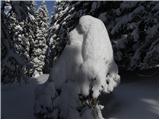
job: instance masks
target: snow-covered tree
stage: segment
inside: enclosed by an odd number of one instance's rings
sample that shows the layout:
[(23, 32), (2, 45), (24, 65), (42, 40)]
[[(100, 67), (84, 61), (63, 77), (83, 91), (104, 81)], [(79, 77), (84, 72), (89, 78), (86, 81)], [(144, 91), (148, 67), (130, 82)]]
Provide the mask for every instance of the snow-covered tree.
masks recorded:
[[(73, 2), (62, 1), (60, 2), (56, 2), (55, 9), (55, 13), (52, 18), (50, 27), (48, 32), (47, 45), (48, 45), (47, 54), (46, 56), (48, 60), (45, 64), (47, 69), (46, 70), (48, 73), (54, 62), (52, 61), (56, 61), (56, 60), (59, 56), (64, 48), (68, 40), (67, 35), (71, 29), (71, 28), (73, 29), (76, 25), (75, 21), (69, 18), (72, 16), (70, 16), (72, 12), (75, 9), (71, 9), (71, 8), (70, 4)], [(70, 24), (70, 25), (68, 24), (69, 22)], [(78, 18), (77, 21), (78, 23)], [(73, 15), (72, 17), (74, 17)]]
[(111, 36), (111, 38), (115, 44), (114, 48), (116, 58), (120, 65), (121, 65), (129, 70), (140, 69), (148, 69), (154, 67), (156, 67), (158, 64), (159, 55), (157, 54), (159, 53), (158, 46), (159, 46), (158, 39), (158, 28), (159, 24), (158, 20), (159, 8), (158, 9), (159, 3), (156, 1), (148, 2), (150, 1), (146, 2), (123, 2), (119, 5), (121, 6), (115, 10), (111, 10), (108, 15), (106, 11), (106, 18), (109, 19), (105, 21), (106, 25), (110, 32)]
[(33, 76), (37, 77), (38, 76), (42, 74), (43, 72), (45, 57), (47, 46), (46, 42), (48, 41), (46, 41), (48, 26), (48, 22), (49, 18), (48, 15), (48, 11), (44, 1), (43, 0), (37, 11), (36, 18), (36, 30), (34, 42), (33, 49), (33, 53), (31, 57), (32, 57), (31, 59), (34, 68), (34, 71)]
[[(116, 87), (119, 82), (120, 78), (118, 74), (118, 67), (114, 61), (112, 48), (108, 34), (103, 22), (98, 19), (91, 16), (84, 16), (80, 18), (79, 23), (76, 28), (72, 30), (69, 34), (69, 38), (70, 44), (66, 45), (62, 53), (53, 66), (52, 71), (48, 80), (44, 85), (38, 87), (36, 91), (36, 100), (34, 108), (35, 110), (35, 115), (39, 118), (103, 118), (101, 111), (102, 107), (98, 102), (98, 96), (103, 92), (109, 93)], [(101, 30), (101, 33), (97, 32)], [(96, 49), (100, 47), (102, 49)]]
[(159, 54), (158, 47), (159, 43), (158, 42), (158, 25), (159, 27), (158, 18), (159, 11), (158, 7), (159, 5), (158, 1), (92, 1), (94, 2), (88, 1), (61, 1), (56, 3), (55, 13), (52, 19), (51, 24), (49, 31), (48, 39), (50, 47), (49, 57), (50, 61), (50, 67), (59, 56), (68, 42), (67, 35), (77, 24), (79, 18), (83, 15), (91, 15), (95, 17), (99, 18), (104, 22), (110, 36), (114, 51), (115, 60), (117, 61), (118, 66), (126, 70), (147, 69), (158, 66), (158, 52)]
[(30, 55), (32, 51), (31, 51), (30, 47), (33, 43), (35, 26), (34, 25), (33, 27), (35, 18), (34, 17), (33, 2), (31, 1), (10, 1), (8, 2), (4, 1), (3, 0), (1, 9), (2, 25), (2, 40), (1, 38), (2, 44), (2, 82), (5, 83), (17, 80), (19, 81), (25, 77), (30, 76), (32, 73), (32, 65), (30, 62)]

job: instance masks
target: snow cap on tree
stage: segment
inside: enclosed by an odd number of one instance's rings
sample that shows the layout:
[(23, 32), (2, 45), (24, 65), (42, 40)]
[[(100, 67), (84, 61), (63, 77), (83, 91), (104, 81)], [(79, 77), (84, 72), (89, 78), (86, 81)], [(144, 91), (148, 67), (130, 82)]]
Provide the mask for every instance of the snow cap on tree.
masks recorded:
[[(41, 118), (99, 118), (103, 118), (101, 112), (102, 106), (98, 104), (97, 100), (99, 95), (103, 92), (109, 92), (113, 91), (114, 87), (116, 87), (119, 82), (120, 78), (118, 74), (118, 67), (114, 61), (113, 56), (112, 47), (107, 47), (111, 45), (109, 37), (106, 29), (103, 23), (98, 19), (91, 16), (83, 16), (79, 23), (82, 28), (78, 26), (69, 33), (69, 38), (70, 44), (66, 45), (62, 53), (53, 66), (48, 80), (45, 87), (47, 88), (49, 84), (55, 84), (51, 86), (54, 88), (53, 94), (56, 90), (57, 95), (52, 98), (52, 96), (48, 94), (44, 96), (40, 95), (35, 105), (36, 116), (42, 115)], [(49, 99), (49, 104), (42, 103), (43, 109), (39, 109), (40, 107), (39, 102), (43, 101), (42, 97), (44, 100)], [(78, 32), (82, 30), (84, 32)], [(101, 33), (97, 32), (101, 30)], [(97, 47), (100, 48), (102, 49), (97, 49)]]

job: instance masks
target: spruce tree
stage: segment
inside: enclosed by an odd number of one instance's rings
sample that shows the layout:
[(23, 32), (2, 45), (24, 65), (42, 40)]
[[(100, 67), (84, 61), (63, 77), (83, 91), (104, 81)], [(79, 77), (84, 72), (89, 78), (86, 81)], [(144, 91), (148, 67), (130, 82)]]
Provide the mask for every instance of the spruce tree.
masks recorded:
[(34, 9), (33, 2), (31, 1), (12, 1), (8, 2), (4, 1), (2, 3), (1, 11), (2, 11), (1, 15), (2, 19), (2, 46), (2, 82), (5, 83), (16, 81), (20, 81), (27, 78), (32, 75), (32, 71), (33, 66), (30, 61), (32, 57), (30, 57), (32, 50), (31, 52), (30, 46), (33, 45), (34, 33), (34, 20), (35, 20), (34, 16), (34, 12), (33, 7)]
[(33, 76), (38, 76), (42, 74), (43, 72), (45, 57), (47, 47), (46, 42), (48, 41), (46, 41), (48, 26), (48, 19), (49, 21), (48, 15), (48, 11), (44, 1), (43, 0), (41, 4), (36, 12), (36, 30), (34, 42), (33, 49), (32, 62), (34, 66), (34, 72)]
[(159, 15), (158, 7), (158, 3), (157, 1), (147, 2), (131, 2), (125, 1), (127, 2), (122, 2), (118, 8), (105, 13), (105, 18), (107, 18), (108, 19), (104, 20), (109, 31), (111, 38), (113, 42), (116, 60), (118, 61), (120, 67), (124, 68), (128, 70), (145, 69), (155, 68), (158, 64), (158, 58), (159, 60), (158, 53), (159, 53), (158, 46), (159, 46), (158, 39), (158, 28), (159, 24), (158, 19), (158, 13)]

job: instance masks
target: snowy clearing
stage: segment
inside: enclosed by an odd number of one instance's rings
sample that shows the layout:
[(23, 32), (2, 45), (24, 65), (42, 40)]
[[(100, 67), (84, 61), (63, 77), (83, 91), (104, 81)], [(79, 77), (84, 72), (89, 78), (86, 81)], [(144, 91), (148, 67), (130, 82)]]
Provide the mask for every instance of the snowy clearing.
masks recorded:
[[(134, 118), (158, 118), (159, 109), (158, 108), (159, 105), (158, 100), (158, 83), (154, 82), (155, 78), (150, 78), (150, 80), (146, 79), (148, 80), (144, 80), (133, 82), (128, 83), (120, 84), (120, 86), (116, 88), (113, 94), (108, 98), (107, 96), (103, 96), (102, 101), (104, 105), (104, 110), (102, 111), (103, 113), (104, 118)], [(44, 83), (48, 75), (41, 75), (36, 82), (38, 83), (33, 82), (29, 84), (25, 85), (13, 86), (2, 86), (2, 118), (34, 118), (33, 114), (34, 94), (34, 90), (38, 84)]]

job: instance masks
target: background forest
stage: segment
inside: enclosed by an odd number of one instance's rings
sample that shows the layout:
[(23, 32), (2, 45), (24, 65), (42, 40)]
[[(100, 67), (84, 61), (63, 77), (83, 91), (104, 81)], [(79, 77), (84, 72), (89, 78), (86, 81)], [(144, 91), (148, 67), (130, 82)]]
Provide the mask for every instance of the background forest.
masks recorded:
[(80, 16), (87, 14), (94, 16), (101, 19), (105, 24), (108, 31), (113, 46), (115, 59), (118, 64), (119, 69), (122, 69), (126, 71), (140, 70), (144, 70), (158, 67), (159, 54), (159, 38), (158, 34), (159, 28), (158, 17), (159, 13), (158, 8), (159, 4), (158, 1), (150, 2), (151, 1), (143, 2), (119, 2), (104, 1), (100, 2), (70, 2), (64, 1), (55, 3), (55, 12), (52, 16), (50, 24), (49, 21), (48, 11), (44, 2), (40, 5), (38, 9), (36, 10), (33, 2), (29, 1), (20, 1), (14, 2), (2, 2), (1, 8), (2, 28), (2, 82), (5, 83), (16, 81), (20, 81), (27, 77), (37, 76), (45, 73), (49, 73), (52, 66), (54, 62), (58, 57), (61, 53), (68, 41), (67, 35), (76, 25), (78, 21)]

